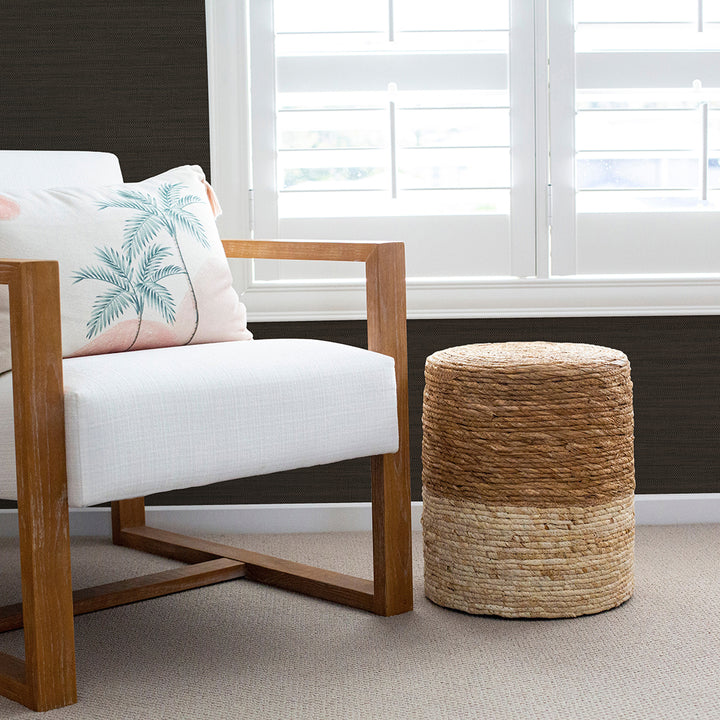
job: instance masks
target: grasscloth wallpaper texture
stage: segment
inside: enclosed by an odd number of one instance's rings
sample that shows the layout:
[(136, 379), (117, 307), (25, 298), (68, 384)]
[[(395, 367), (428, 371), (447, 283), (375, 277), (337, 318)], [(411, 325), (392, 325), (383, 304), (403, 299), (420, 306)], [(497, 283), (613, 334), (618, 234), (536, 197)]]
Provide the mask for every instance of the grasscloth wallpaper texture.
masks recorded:
[[(204, 4), (202, 0), (105, 1), (81, 0), (65, 3), (42, 0), (4, 0), (0, 5), (0, 119), (0, 147), (7, 149), (73, 149), (111, 151), (119, 156), (126, 181), (137, 181), (178, 165), (196, 162), (209, 171), (209, 134)], [(656, 317), (454, 320), (413, 320), (408, 325), (413, 499), (420, 499), (421, 476), (420, 453), (424, 358), (438, 349), (467, 343), (515, 340), (548, 340), (602, 344), (620, 349), (630, 357), (635, 397), (635, 451), (637, 491), (643, 493), (720, 492), (720, 317)], [(348, 501), (369, 500), (369, 462), (365, 459), (304, 470), (226, 482), (221, 484), (149, 497), (149, 504), (200, 504)], [(257, 337), (313, 337), (359, 345), (365, 344), (363, 322), (254, 323), (249, 324)]]
[(126, 181), (137, 181), (179, 165), (196, 164), (209, 168), (208, 100), (204, 0), (73, 0), (67, 3), (48, 0), (2, 0), (0, 7), (0, 94), (1, 102), (0, 145), (4, 149), (104, 150), (118, 154)]

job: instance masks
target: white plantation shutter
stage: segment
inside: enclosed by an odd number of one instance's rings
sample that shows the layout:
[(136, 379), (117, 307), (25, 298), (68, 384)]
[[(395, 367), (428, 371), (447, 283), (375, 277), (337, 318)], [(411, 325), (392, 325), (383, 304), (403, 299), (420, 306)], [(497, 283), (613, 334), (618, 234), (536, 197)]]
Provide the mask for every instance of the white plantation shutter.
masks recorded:
[[(258, 236), (297, 238), (370, 239), (402, 237), (407, 243), (409, 277), (437, 277), (534, 274), (534, 237), (531, 207), (521, 211), (523, 202), (534, 201), (531, 186), (523, 191), (519, 183), (532, 175), (533, 153), (511, 155), (511, 85), (509, 77), (510, 0), (468, 3), (455, 0), (446, 3), (375, 0), (360, 4), (315, 0), (303, 3), (275, 0), (272, 17), (269, 3), (250, 4), (251, 21), (257, 30), (252, 58), (254, 86), (275, 87), (273, 112), (255, 104), (254, 129), (255, 230)], [(258, 279), (322, 277), (335, 270), (323, 264), (303, 268), (294, 263), (258, 263)], [(513, 263), (510, 245), (513, 235), (517, 244), (525, 244), (526, 257)], [(516, 135), (532, 136), (532, 121), (515, 126)], [(511, 206), (517, 210), (515, 227), (511, 221)], [(436, 252), (440, 240), (445, 252)]]
[[(225, 236), (253, 231), (256, 237), (366, 240), (401, 239), (406, 243), (409, 316), (438, 317), (716, 313), (720, 305), (720, 0), (364, 0), (206, 0), (208, 12), (213, 181), (239, 200), (222, 220)], [(235, 271), (252, 319), (297, 319), (361, 317), (364, 303), (360, 268), (350, 264), (256, 261)]]
[[(561, 35), (567, 42), (556, 47), (558, 62), (567, 66), (555, 95), (558, 115), (574, 109), (574, 132), (555, 139), (557, 183), (553, 180), (555, 201), (561, 205), (553, 232), (558, 238), (557, 257), (552, 269), (559, 274), (707, 273), (720, 271), (720, 170), (720, 119), (720, 3), (708, 1), (690, 2), (686, 0), (625, 1), (564, 0), (552, 6), (558, 26), (570, 24), (569, 11), (574, 12), (574, 31)], [(569, 165), (562, 160), (574, 154), (574, 184), (567, 174)], [(550, 62), (555, 60), (551, 35)]]

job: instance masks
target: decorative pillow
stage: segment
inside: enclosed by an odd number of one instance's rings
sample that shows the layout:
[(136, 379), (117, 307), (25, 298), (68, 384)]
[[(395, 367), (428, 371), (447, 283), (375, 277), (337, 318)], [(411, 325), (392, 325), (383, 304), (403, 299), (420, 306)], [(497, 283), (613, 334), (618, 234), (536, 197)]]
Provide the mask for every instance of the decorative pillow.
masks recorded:
[[(246, 311), (233, 288), (231, 275), (214, 219), (219, 212), (215, 197), (199, 166), (183, 166), (141, 182), (85, 188), (56, 188), (45, 190), (0, 193), (0, 257), (24, 259), (55, 259), (59, 260), (63, 353), (64, 357), (198, 343), (252, 339), (246, 327)], [(8, 290), (0, 286), (0, 373), (10, 369)]]

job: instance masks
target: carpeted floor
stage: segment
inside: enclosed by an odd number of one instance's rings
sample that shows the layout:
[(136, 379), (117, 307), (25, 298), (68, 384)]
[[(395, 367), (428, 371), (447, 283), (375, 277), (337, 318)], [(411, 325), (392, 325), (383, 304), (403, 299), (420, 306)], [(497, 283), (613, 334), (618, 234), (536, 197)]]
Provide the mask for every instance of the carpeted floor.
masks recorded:
[[(720, 719), (720, 525), (637, 528), (636, 594), (627, 604), (608, 613), (568, 620), (526, 621), (472, 616), (434, 606), (423, 595), (421, 537), (415, 536), (415, 612), (387, 619), (240, 580), (76, 618), (79, 704), (39, 715), (0, 697), (0, 718), (44, 717), (48, 720), (219, 719), (357, 719), (609, 720)], [(223, 541), (368, 577), (371, 571), (369, 534), (342, 534), (224, 537)], [(77, 588), (172, 566), (171, 562), (112, 546), (109, 541), (74, 540), (74, 570)], [(0, 603), (19, 599), (17, 548), (12, 541), (0, 544)], [(21, 632), (0, 636), (0, 651), (22, 653)]]

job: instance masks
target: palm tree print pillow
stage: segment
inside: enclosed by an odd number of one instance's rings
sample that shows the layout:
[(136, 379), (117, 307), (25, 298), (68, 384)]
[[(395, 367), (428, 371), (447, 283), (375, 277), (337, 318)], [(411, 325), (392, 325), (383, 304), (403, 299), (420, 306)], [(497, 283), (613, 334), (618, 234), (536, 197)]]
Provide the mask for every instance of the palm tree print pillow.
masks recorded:
[[(246, 311), (232, 286), (232, 278), (214, 220), (219, 209), (200, 167), (186, 165), (139, 183), (82, 188), (61, 188), (0, 194), (0, 257), (59, 260), (60, 275), (63, 355), (67, 357), (188, 344), (252, 339), (246, 325)], [(10, 369), (9, 324), (7, 288), (0, 297), (0, 373)]]

